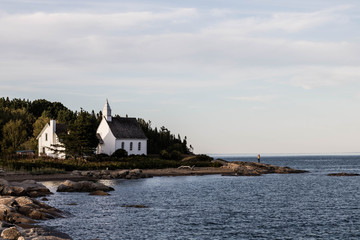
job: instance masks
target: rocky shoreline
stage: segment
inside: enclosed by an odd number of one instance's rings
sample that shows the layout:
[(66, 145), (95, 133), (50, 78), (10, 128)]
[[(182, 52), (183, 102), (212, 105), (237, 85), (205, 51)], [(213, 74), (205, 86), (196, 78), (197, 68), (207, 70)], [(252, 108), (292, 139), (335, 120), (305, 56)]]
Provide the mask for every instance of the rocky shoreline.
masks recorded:
[[(60, 210), (54, 208), (36, 199), (34, 199), (52, 194), (51, 191), (42, 184), (35, 181), (63, 180), (67, 180), (58, 185), (57, 192), (88, 192), (92, 195), (96, 195), (107, 196), (109, 191), (113, 191), (114, 189), (103, 184), (95, 182), (99, 179), (133, 179), (146, 178), (156, 176), (177, 176), (200, 175), (221, 174), (227, 176), (258, 176), (262, 174), (276, 173), (280, 174), (297, 173), (302, 173), (306, 171), (292, 169), (288, 167), (282, 167), (266, 164), (250, 162), (228, 162), (220, 160), (215, 160), (223, 165), (221, 168), (205, 167), (182, 166), (178, 168), (154, 169), (140, 170), (142, 169), (124, 170), (74, 171), (67, 174), (43, 175), (34, 175), (23, 173), (16, 173), (2, 174), (5, 179), (0, 179), (0, 218), (1, 222), (0, 229), (2, 239), (12, 239), (21, 240), (25, 239), (52, 240), (59, 240), (72, 239), (66, 234), (62, 233), (50, 228), (37, 225), (40, 220), (45, 220), (55, 218), (64, 217), (66, 214)], [(147, 206), (127, 205), (123, 207), (132, 207), (143, 208)], [(23, 178), (28, 179), (20, 182)]]
[(342, 172), (338, 173), (331, 173), (327, 175), (329, 176), (360, 176), (360, 174), (354, 173), (349, 173)]
[(63, 181), (67, 180), (76, 181), (81, 181), (103, 179), (134, 179), (164, 176), (179, 176), (202, 175), (210, 175), (219, 174), (229, 176), (259, 176), (262, 174), (279, 173), (277, 174), (303, 173), (307, 171), (293, 169), (288, 167), (279, 167), (274, 165), (252, 162), (227, 162), (223, 160), (214, 160), (214, 162), (222, 163), (223, 167), (204, 167), (182, 166), (178, 168), (151, 169), (113, 170), (103, 170), (81, 171), (73, 171), (68, 173), (56, 174), (50, 174), (34, 175), (23, 172), (4, 172), (0, 173), (0, 177), (10, 182), (16, 181), (33, 180), (40, 182), (45, 181)]
[(1, 223), (0, 230), (2, 239), (6, 239), (23, 240), (27, 239), (50, 240), (60, 240), (71, 239), (71, 237), (66, 234), (62, 233), (50, 228), (36, 225), (42, 220), (64, 217), (64, 213), (61, 211), (33, 198), (46, 196), (52, 194), (49, 189), (42, 184), (31, 180), (27, 180), (23, 182), (14, 182), (10, 183), (4, 179), (0, 179), (0, 217)]
[[(26, 240), (26, 239), (49, 240), (63, 240), (72, 239), (69, 235), (57, 231), (51, 228), (37, 225), (40, 220), (45, 220), (64, 217), (65, 213), (58, 209), (52, 207), (34, 198), (46, 196), (52, 194), (49, 189), (42, 184), (32, 180), (28, 180), (21, 182), (9, 182), (3, 179), (0, 179), (0, 214), (1, 226), (0, 224), (1, 239)], [(58, 192), (90, 192), (90, 195), (101, 195), (106, 196), (108, 191), (113, 191), (114, 189), (101, 183), (86, 181), (75, 182), (67, 180), (59, 185), (57, 189)], [(47, 200), (45, 197), (43, 200)]]
[(286, 174), (301, 173), (305, 173), (308, 171), (294, 169), (289, 167), (281, 167), (274, 165), (261, 163), (253, 162), (243, 162), (237, 161), (235, 162), (225, 162), (223, 167), (229, 168), (233, 170), (233, 173), (228, 174), (224, 174), (222, 175), (241, 176), (260, 176), (263, 174)]

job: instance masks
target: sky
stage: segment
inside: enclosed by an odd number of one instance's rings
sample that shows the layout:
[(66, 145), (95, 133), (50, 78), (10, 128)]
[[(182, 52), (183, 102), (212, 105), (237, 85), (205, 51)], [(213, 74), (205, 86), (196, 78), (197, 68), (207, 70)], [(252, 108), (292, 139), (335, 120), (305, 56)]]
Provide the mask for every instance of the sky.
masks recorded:
[(193, 0), (172, 1), (156, 0), (151, 1), (137, 0), (128, 1), (112, 0), (0, 0), (0, 96), (33, 100), (42, 99), (61, 102), (72, 110), (100, 111), (108, 98), (113, 113), (151, 120), (153, 127), (165, 126), (174, 133), (186, 137), (196, 153), (220, 154), (271, 153), (344, 153), (360, 152), (360, 2), (356, 0)]

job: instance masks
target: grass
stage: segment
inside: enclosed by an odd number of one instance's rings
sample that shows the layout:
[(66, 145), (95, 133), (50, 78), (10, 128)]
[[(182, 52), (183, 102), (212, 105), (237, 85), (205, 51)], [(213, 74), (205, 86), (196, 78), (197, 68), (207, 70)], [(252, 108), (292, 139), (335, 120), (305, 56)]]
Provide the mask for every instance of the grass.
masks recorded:
[(68, 171), (79, 170), (102, 170), (109, 169), (107, 170), (124, 169), (133, 169), (137, 168), (142, 169), (153, 169), (172, 168), (176, 168), (182, 165), (194, 165), (197, 167), (219, 167), (219, 165), (210, 161), (200, 161), (196, 159), (192, 159), (191, 161), (167, 160), (154, 157), (144, 156), (130, 156), (123, 158), (112, 158), (108, 157), (91, 161), (84, 159), (64, 159), (66, 160), (39, 157), (35, 158), (22, 158), (10, 159), (12, 158), (2, 159), (0, 162), (4, 169), (12, 171), (26, 171), (35, 174), (41, 174), (64, 173)]

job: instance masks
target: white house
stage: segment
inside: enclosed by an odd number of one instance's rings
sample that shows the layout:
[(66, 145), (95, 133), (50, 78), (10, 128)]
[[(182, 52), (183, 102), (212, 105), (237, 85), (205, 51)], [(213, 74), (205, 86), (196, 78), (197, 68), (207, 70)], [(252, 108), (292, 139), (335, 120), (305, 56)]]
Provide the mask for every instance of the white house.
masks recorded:
[(103, 111), (103, 117), (97, 130), (97, 135), (99, 142), (96, 152), (97, 154), (104, 153), (110, 155), (118, 149), (125, 149), (129, 155), (138, 155), (147, 154), (147, 138), (144, 133), (136, 119), (137, 118), (119, 117), (111, 117), (111, 109), (109, 105), (108, 101), (106, 101)]
[(40, 133), (37, 138), (38, 142), (38, 148), (39, 156), (49, 156), (55, 158), (65, 159), (65, 155), (64, 151), (65, 149), (59, 139), (59, 135), (63, 133), (65, 133), (67, 128), (65, 124), (56, 124), (56, 120), (50, 120), (50, 122), (46, 124)]

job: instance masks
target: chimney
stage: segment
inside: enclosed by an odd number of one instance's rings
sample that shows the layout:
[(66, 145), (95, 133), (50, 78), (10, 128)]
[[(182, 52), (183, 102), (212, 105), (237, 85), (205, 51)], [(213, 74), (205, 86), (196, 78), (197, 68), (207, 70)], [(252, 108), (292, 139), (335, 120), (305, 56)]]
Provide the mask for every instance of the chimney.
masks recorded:
[(50, 120), (50, 127), (54, 133), (55, 131), (56, 133), (56, 120)]

